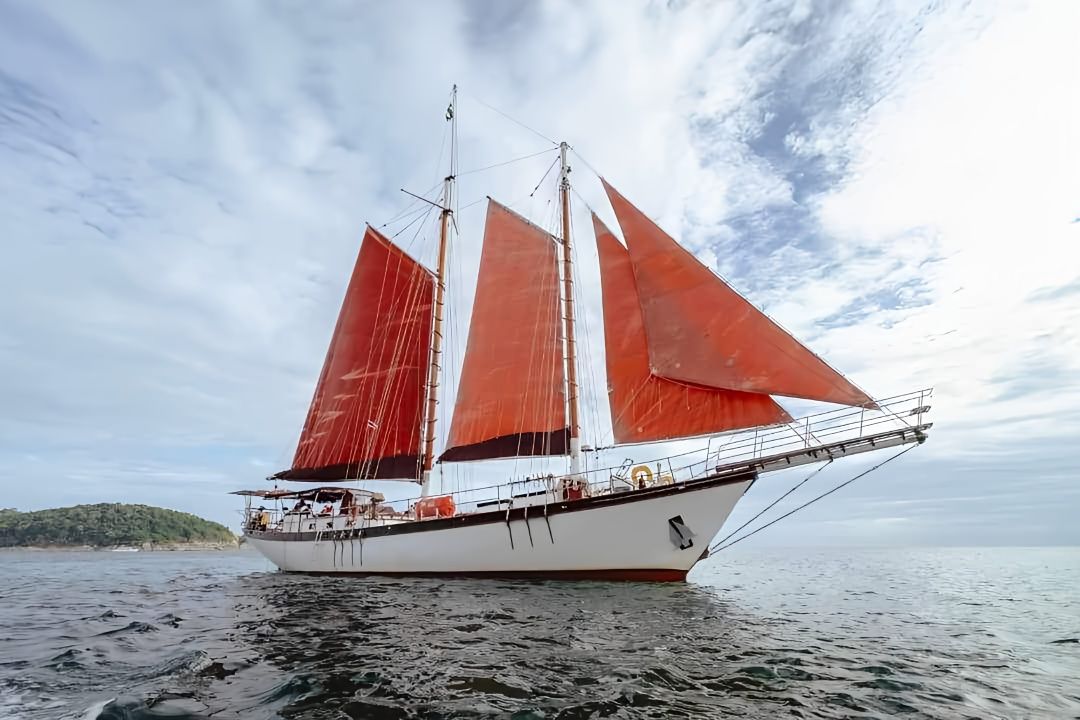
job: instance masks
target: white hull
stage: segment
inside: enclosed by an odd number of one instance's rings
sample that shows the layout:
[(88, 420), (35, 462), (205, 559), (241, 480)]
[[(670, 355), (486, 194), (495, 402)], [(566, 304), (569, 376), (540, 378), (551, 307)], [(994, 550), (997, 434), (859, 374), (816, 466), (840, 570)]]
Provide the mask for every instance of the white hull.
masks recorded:
[(512, 511), (507, 523), (505, 511), (401, 524), (390, 528), (374, 527), (348, 532), (284, 534), (276, 531), (250, 533), (247, 540), (280, 569), (292, 572), (415, 575), (481, 575), (535, 577), (590, 577), (614, 579), (680, 580), (700, 558), (750, 484), (749, 477), (732, 480), (705, 480), (617, 496), (549, 505), (547, 516), (543, 505)]

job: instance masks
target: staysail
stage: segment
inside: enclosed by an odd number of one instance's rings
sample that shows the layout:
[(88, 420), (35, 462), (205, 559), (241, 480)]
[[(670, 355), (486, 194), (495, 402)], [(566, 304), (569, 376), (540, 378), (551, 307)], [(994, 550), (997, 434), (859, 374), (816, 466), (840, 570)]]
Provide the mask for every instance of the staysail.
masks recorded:
[(635, 279), (629, 253), (594, 213), (593, 220), (599, 255), (604, 321), (607, 379), (614, 440), (618, 443), (651, 442), (788, 422), (791, 417), (768, 395), (694, 386), (658, 377), (651, 372), (644, 323)]
[(876, 407), (873, 400), (738, 294), (710, 270), (604, 181), (604, 185), (625, 237), (640, 297), (651, 370), (656, 375), (689, 384), (749, 392), (780, 395), (855, 406)]
[(568, 431), (565, 409), (565, 383), (559, 309), (559, 278), (554, 237), (497, 202), (489, 199), (479, 272), (466, 351), (447, 445), (441, 460), (472, 460), (503, 457), (566, 454), (568, 447)]
[(367, 227), (291, 468), (273, 477), (294, 480), (391, 479), (417, 479), (420, 450), (420, 436), (425, 376), (431, 344), (434, 276), (375, 229)]

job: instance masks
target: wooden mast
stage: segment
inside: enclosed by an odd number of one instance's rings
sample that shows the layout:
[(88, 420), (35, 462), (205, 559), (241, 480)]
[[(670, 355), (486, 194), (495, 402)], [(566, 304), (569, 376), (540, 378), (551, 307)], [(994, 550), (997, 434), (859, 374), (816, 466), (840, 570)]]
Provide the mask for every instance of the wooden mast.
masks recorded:
[(576, 345), (574, 329), (574, 301), (570, 222), (570, 183), (569, 179), (570, 167), (567, 162), (568, 145), (565, 141), (560, 144), (560, 159), (561, 167), (559, 189), (561, 205), (563, 266), (565, 342), (567, 365), (567, 381), (569, 436), (571, 467), (571, 474), (575, 476), (580, 473), (580, 460), (581, 448), (576, 357)]
[(446, 119), (451, 123), (450, 170), (444, 181), (440, 222), (440, 230), (435, 292), (433, 332), (428, 379), (426, 415), (424, 433), (424, 446), (421, 481), (422, 488), (421, 495), (426, 498), (429, 493), (431, 473), (433, 468), (438, 389), (442, 350), (447, 251), (452, 213), (452, 194), (454, 181), (456, 144), (456, 102), (457, 86), (454, 84), (449, 105), (446, 112)]

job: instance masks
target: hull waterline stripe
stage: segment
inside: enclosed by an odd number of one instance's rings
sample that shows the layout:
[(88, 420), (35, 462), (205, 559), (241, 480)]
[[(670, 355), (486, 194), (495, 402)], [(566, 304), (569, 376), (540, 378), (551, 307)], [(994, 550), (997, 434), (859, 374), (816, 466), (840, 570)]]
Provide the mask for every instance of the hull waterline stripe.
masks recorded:
[(337, 571), (331, 572), (309, 571), (282, 571), (291, 574), (317, 576), (384, 577), (478, 578), (483, 579), (538, 580), (558, 580), (577, 581), (586, 580), (632, 582), (685, 582), (688, 571), (675, 569), (648, 569), (629, 568), (617, 569), (534, 571), (418, 572), (349, 572)]

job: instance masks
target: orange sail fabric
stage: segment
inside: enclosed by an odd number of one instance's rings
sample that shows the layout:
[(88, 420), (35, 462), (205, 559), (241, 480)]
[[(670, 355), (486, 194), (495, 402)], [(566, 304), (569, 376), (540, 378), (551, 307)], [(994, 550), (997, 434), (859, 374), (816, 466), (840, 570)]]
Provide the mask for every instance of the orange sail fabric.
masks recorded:
[(482, 254), (467, 346), (447, 447), (441, 460), (471, 460), (501, 457), (566, 454), (568, 443), (559, 304), (559, 279), (554, 237), (489, 198)]
[(604, 181), (604, 185), (626, 239), (641, 302), (652, 372), (665, 378), (698, 385), (758, 393), (780, 395), (856, 406), (875, 407), (872, 399), (749, 303)]
[(326, 481), (350, 478), (416, 479), (418, 475), (422, 410), (425, 398), (425, 382), (432, 337), (433, 275), (373, 228), (367, 228), (291, 468), (274, 476), (285, 479)]
[(628, 252), (601, 221), (593, 214), (593, 222), (598, 247), (602, 289), (608, 390), (614, 438), (617, 443), (647, 442), (687, 437), (792, 421), (790, 416), (767, 395), (686, 385), (653, 375), (649, 366), (649, 353), (633, 269)]

